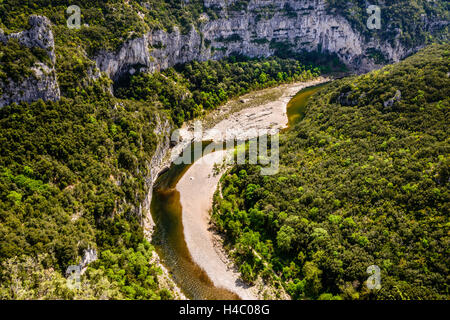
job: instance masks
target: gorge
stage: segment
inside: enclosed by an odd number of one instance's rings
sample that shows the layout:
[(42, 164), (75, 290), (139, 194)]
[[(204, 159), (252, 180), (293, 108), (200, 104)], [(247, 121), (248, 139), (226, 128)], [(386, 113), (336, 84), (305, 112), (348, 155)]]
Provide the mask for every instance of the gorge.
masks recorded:
[(309, 52), (320, 52), (334, 54), (348, 66), (360, 74), (382, 66), (370, 57), (369, 52), (373, 51), (382, 53), (384, 63), (397, 62), (418, 49), (419, 47), (406, 48), (397, 38), (392, 44), (373, 36), (368, 39), (360, 32), (354, 29), (346, 19), (338, 14), (323, 0), (304, 0), (300, 1), (288, 0), (278, 1), (254, 0), (248, 1), (248, 5), (238, 9), (238, 0), (227, 1), (215, 0), (204, 1), (204, 7), (216, 9), (218, 18), (212, 19), (206, 14), (202, 14), (198, 28), (192, 26), (187, 34), (183, 34), (176, 26), (172, 32), (160, 30), (153, 31), (135, 39), (126, 42), (117, 53), (101, 52), (95, 59), (99, 69), (113, 79), (117, 80), (121, 75), (138, 71), (153, 72), (194, 60), (203, 61), (212, 59), (217, 60), (236, 54), (251, 57), (267, 57), (282, 51), (289, 51), (294, 53)]
[[(446, 113), (448, 109), (448, 3), (441, 1), (380, 1), (381, 29), (367, 28), (368, 2), (357, 0), (218, 0), (78, 1), (82, 16), (79, 28), (68, 28), (65, 1), (36, 0), (32, 3), (15, 0), (0, 1), (0, 235), (0, 297), (42, 299), (149, 299), (200, 298), (365, 299), (393, 297), (436, 298), (445, 296), (445, 219), (448, 194)], [(281, 129), (282, 161), (276, 176), (261, 177), (257, 166), (239, 164), (233, 167), (171, 164), (182, 147), (191, 144), (193, 121), (201, 121), (206, 129)], [(366, 264), (379, 264), (387, 287), (376, 293), (365, 290)], [(62, 285), (67, 268), (74, 265), (83, 265), (82, 291), (74, 292)], [(180, 128), (190, 134), (175, 141), (170, 138)], [(210, 221), (223, 238), (211, 239)], [(324, 87), (315, 85), (338, 78)]]

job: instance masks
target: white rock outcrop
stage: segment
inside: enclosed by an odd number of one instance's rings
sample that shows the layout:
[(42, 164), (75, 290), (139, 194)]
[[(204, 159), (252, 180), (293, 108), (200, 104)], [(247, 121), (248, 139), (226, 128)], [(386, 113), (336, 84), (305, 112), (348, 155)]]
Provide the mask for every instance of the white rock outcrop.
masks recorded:
[(50, 66), (39, 61), (34, 64), (31, 68), (32, 76), (22, 79), (18, 83), (9, 78), (5, 81), (0, 80), (0, 107), (13, 103), (28, 102), (32, 102), (42, 98), (45, 101), (55, 101), (60, 99), (60, 91), (54, 66), (56, 61), (55, 54), (55, 44), (50, 22), (46, 17), (40, 16), (30, 16), (29, 21), (30, 29), (17, 33), (6, 35), (0, 29), (0, 43), (6, 44), (11, 39), (17, 39), (20, 44), (29, 48), (38, 47), (45, 50), (48, 54), (51, 62)]

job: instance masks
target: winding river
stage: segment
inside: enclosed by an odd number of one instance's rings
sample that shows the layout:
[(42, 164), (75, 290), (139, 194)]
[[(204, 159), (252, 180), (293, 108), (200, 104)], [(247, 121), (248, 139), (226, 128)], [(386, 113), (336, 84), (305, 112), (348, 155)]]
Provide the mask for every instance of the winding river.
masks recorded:
[[(180, 200), (181, 195), (176, 187), (192, 165), (172, 165), (169, 170), (162, 174), (156, 182), (154, 187), (151, 206), (151, 213), (156, 226), (152, 242), (165, 267), (169, 270), (173, 278), (187, 298), (198, 300), (228, 300), (239, 299), (244, 296), (215, 285), (210, 276), (194, 260), (186, 242), (183, 225), (183, 211)], [(308, 99), (326, 84), (322, 84), (307, 87), (299, 91), (287, 104), (288, 128), (300, 121), (304, 117), (305, 109)], [(202, 144), (204, 149), (209, 143), (204, 142)]]

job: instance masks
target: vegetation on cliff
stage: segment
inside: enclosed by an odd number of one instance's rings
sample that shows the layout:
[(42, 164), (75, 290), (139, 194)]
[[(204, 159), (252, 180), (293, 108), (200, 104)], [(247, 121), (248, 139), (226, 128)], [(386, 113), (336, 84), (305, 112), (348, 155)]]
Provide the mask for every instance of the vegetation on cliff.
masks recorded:
[[(158, 140), (154, 132), (157, 120), (158, 110), (150, 104), (117, 100), (111, 96), (98, 84), (85, 89), (85, 94), (55, 102), (44, 103), (40, 101), (30, 104), (11, 105), (0, 109), (0, 143), (2, 152), (0, 158), (0, 255), (2, 262), (0, 270), (0, 296), (8, 298), (60, 298), (77, 297), (78, 293), (71, 293), (62, 287), (52, 293), (40, 293), (41, 281), (30, 282), (28, 272), (45, 273), (48, 281), (57, 283), (69, 265), (78, 264), (86, 249), (93, 248), (98, 251), (99, 260), (91, 264), (87, 274), (93, 294), (90, 298), (111, 298), (117, 295), (128, 298), (158, 299), (170, 297), (165, 290), (160, 290), (156, 278), (160, 270), (149, 262), (152, 249), (144, 237), (138, 210), (148, 191), (144, 181), (150, 170), (149, 164)], [(105, 282), (116, 288), (111, 296), (105, 293), (94, 295)], [(82, 297), (87, 298), (85, 291)]]
[[(88, 79), (88, 70), (93, 66), (85, 56), (78, 55), (74, 44), (66, 43), (60, 38), (57, 42), (57, 59), (63, 62), (56, 65), (63, 96), (60, 101), (13, 104), (0, 109), (0, 255), (2, 262), (0, 269), (0, 297), (15, 299), (63, 298), (70, 299), (105, 298), (150, 299), (171, 299), (174, 295), (158, 283), (159, 267), (149, 262), (153, 248), (144, 237), (141, 206), (149, 190), (145, 180), (149, 177), (150, 163), (162, 133), (154, 131), (166, 119), (179, 124), (223, 103), (229, 98), (250, 90), (296, 80), (307, 80), (320, 74), (319, 68), (307, 67), (293, 59), (243, 60), (231, 57), (228, 61), (193, 63), (153, 75), (139, 74), (131, 78), (129, 88), (116, 86), (117, 94), (125, 99), (114, 98), (109, 91), (112, 82), (104, 77)], [(41, 52), (33, 53), (11, 40), (4, 48), (2, 72), (9, 77), (22, 73), (21, 67), (31, 67)], [(64, 278), (67, 267), (79, 263), (88, 248), (97, 250), (99, 259), (90, 264), (82, 279), (82, 291), (74, 291), (67, 288)]]
[(37, 62), (41, 62), (50, 64), (48, 55), (46, 51), (37, 47), (29, 48), (23, 46), (15, 39), (11, 39), (5, 44), (0, 44), (0, 81), (5, 82), (12, 80), (12, 81), (17, 82), (33, 75), (31, 69)]
[(309, 65), (305, 66), (300, 61), (292, 59), (271, 58), (265, 59), (248, 59), (241, 57), (233, 57), (221, 61), (193, 62), (166, 70), (161, 73), (149, 74), (145, 73), (134, 76), (120, 83), (116, 91), (116, 95), (123, 98), (145, 101), (159, 101), (169, 112), (177, 125), (181, 125), (184, 121), (203, 115), (205, 111), (214, 109), (225, 102), (230, 98), (245, 94), (249, 91), (277, 85), (277, 84), (295, 81), (307, 81), (320, 75), (320, 68)]
[[(62, 34), (66, 33), (60, 27), (65, 27), (67, 18), (66, 11), (68, 6), (75, 4), (82, 8), (82, 28), (78, 31), (74, 30), (70, 33), (81, 40), (80, 44), (90, 55), (100, 50), (115, 50), (125, 41), (139, 36), (148, 31), (158, 29), (173, 31), (173, 27), (179, 27), (183, 33), (187, 33), (194, 27), (198, 26), (204, 19), (203, 14), (207, 14), (210, 19), (216, 19), (220, 14), (220, 8), (205, 8), (203, 0), (180, 1), (176, 0), (148, 0), (144, 2), (135, 0), (124, 1), (120, 0), (79, 0), (74, 3), (67, 1), (36, 0), (31, 2), (19, 0), (2, 0), (0, 4), (0, 27), (7, 32), (23, 30), (27, 27), (29, 14), (39, 14), (48, 17)], [(382, 12), (383, 29), (372, 32), (368, 29), (366, 23), (369, 16), (366, 11), (368, 2), (361, 0), (327, 0), (328, 8), (332, 14), (338, 13), (348, 19), (354, 28), (365, 35), (379, 37), (384, 40), (394, 41), (398, 37), (407, 47), (423, 44), (430, 40), (430, 36), (446, 35), (449, 33), (442, 30), (435, 35), (433, 31), (441, 30), (438, 25), (432, 25), (436, 21), (449, 21), (449, 3), (445, 1), (411, 0), (403, 0), (399, 1), (389, 0), (380, 5)], [(280, 8), (269, 2), (255, 13), (258, 19), (269, 19)], [(225, 10), (231, 14), (234, 12), (249, 11), (249, 0), (243, 1), (232, 1)], [(282, 11), (288, 16), (292, 15), (294, 11), (290, 5), (286, 4)]]
[[(357, 30), (367, 37), (373, 37), (392, 42), (398, 40), (408, 47), (412, 47), (429, 43), (435, 38), (440, 39), (448, 40), (448, 25), (450, 8), (450, 4), (446, 1), (410, 0), (389, 0), (378, 3), (376, 1), (372, 4), (380, 6), (381, 22), (381, 30), (369, 30), (367, 27), (367, 22), (370, 16), (367, 12), (368, 5), (366, 0), (327, 0), (330, 12), (336, 12), (345, 17), (352, 25)], [(441, 29), (439, 23), (447, 21), (447, 25), (441, 32), (435, 32)]]
[(56, 27), (57, 36), (64, 35), (68, 16), (65, 12), (70, 5), (78, 5), (82, 10), (82, 26), (80, 30), (71, 30), (70, 34), (81, 40), (79, 44), (92, 55), (99, 50), (115, 50), (127, 40), (135, 38), (151, 30), (160, 29), (172, 31), (174, 26), (180, 26), (185, 33), (191, 29), (191, 25), (196, 25), (201, 13), (204, 12), (203, 0), (194, 0), (189, 2), (173, 0), (148, 0), (144, 2), (133, 0), (128, 1), (118, 0), (78, 0), (74, 2), (63, 0), (56, 1), (48, 0), (35, 0), (31, 2), (19, 0), (2, 0), (0, 4), (0, 27), (6, 32), (16, 32), (27, 28), (29, 16), (33, 14), (43, 15), (49, 18)]

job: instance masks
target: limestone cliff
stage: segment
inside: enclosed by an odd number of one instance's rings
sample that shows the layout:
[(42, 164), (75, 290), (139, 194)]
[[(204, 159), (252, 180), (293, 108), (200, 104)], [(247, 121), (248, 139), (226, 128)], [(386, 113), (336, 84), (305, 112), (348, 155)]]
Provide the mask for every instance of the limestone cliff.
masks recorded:
[(138, 217), (142, 218), (146, 238), (150, 240), (152, 236), (154, 225), (155, 225), (150, 212), (150, 207), (152, 199), (153, 187), (157, 179), (159, 174), (164, 168), (169, 167), (171, 162), (170, 155), (170, 134), (173, 128), (170, 122), (163, 116), (156, 115), (156, 126), (154, 132), (158, 139), (156, 150), (148, 166), (149, 170), (149, 174), (144, 180), (149, 191), (143, 203), (138, 210)]
[[(172, 32), (161, 30), (154, 30), (134, 39), (126, 41), (116, 52), (101, 51), (93, 58), (99, 70), (106, 73), (112, 80), (117, 80), (123, 75), (143, 71), (151, 72), (194, 60), (220, 59), (233, 54), (239, 54), (251, 57), (265, 57), (273, 55), (278, 51), (318, 51), (334, 53), (345, 63), (359, 73), (371, 70), (380, 66), (371, 57), (375, 53), (382, 58), (383, 63), (396, 62), (417, 50), (419, 48), (406, 48), (398, 41), (382, 41), (377, 38), (368, 38), (352, 28), (348, 21), (328, 7), (326, 0), (281, 0), (277, 1), (265, 0), (204, 0), (204, 6), (210, 14), (202, 13), (197, 25), (184, 35), (176, 26)], [(30, 21), (30, 29), (15, 34), (5, 35), (0, 29), (0, 42), (6, 43), (10, 39), (16, 39), (24, 46), (29, 48), (38, 47), (47, 51), (50, 58), (51, 63), (38, 62), (31, 68), (32, 76), (20, 81), (0, 80), (0, 107), (15, 102), (31, 102), (39, 99), (48, 100), (58, 100), (60, 96), (55, 69), (55, 53), (53, 36), (49, 20), (41, 16), (31, 16)], [(440, 22), (436, 22), (436, 29)]]
[(60, 92), (55, 70), (54, 66), (55, 62), (55, 57), (54, 40), (50, 22), (46, 17), (38, 16), (31, 16), (29, 20), (30, 29), (17, 33), (5, 35), (0, 28), (0, 44), (5, 44), (11, 39), (17, 39), (20, 45), (30, 48), (37, 47), (45, 50), (50, 58), (48, 64), (38, 60), (31, 68), (32, 76), (15, 81), (9, 78), (4, 81), (0, 80), (0, 107), (16, 102), (32, 102), (39, 99), (55, 101), (60, 99)]
[(370, 51), (382, 52), (386, 62), (397, 62), (418, 48), (404, 48), (397, 40), (392, 44), (375, 39), (368, 40), (352, 28), (348, 21), (341, 16), (332, 13), (325, 0), (281, 0), (277, 1), (259, 0), (248, 0), (247, 10), (240, 10), (236, 0), (204, 0), (205, 8), (210, 8), (217, 12), (218, 19), (214, 19), (203, 13), (198, 29), (193, 27), (188, 34), (182, 34), (177, 28), (171, 33), (160, 30), (150, 32), (139, 38), (127, 41), (117, 53), (101, 52), (96, 58), (97, 66), (115, 80), (127, 72), (133, 73), (138, 70), (153, 71), (194, 60), (220, 59), (235, 53), (253, 57), (266, 57), (272, 55), (278, 50), (290, 49), (295, 52), (305, 51), (318, 51), (334, 53), (346, 64), (359, 72), (364, 72), (380, 67), (369, 56)]

